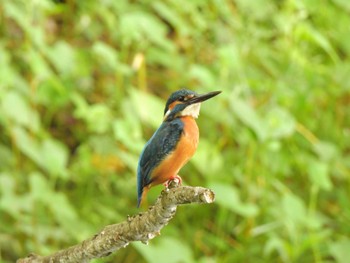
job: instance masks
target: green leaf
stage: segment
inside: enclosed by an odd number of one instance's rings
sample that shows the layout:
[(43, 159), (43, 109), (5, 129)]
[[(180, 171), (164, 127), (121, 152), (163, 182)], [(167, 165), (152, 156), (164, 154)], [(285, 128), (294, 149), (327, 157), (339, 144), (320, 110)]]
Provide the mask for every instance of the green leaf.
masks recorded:
[(5, 169), (5, 167), (10, 167), (15, 165), (15, 162), (16, 158), (14, 153), (9, 148), (4, 145), (1, 145), (0, 143), (0, 161), (1, 159), (0, 166), (0, 170)]
[(138, 90), (132, 89), (130, 92), (131, 104), (127, 110), (135, 110), (140, 119), (145, 122), (151, 124), (155, 128), (159, 127), (162, 121), (164, 108), (163, 101), (155, 96), (149, 94)]
[(24, 129), (19, 127), (14, 127), (13, 131), (12, 131), (16, 145), (23, 153), (37, 164), (41, 165), (41, 161), (42, 157), (41, 152), (41, 146), (37, 140)]
[(36, 94), (35, 98), (37, 102), (51, 109), (55, 110), (59, 107), (61, 107), (68, 104), (72, 90), (71, 87), (67, 87), (62, 83), (60, 79), (56, 77), (50, 77), (44, 81), (39, 84)]
[(111, 126), (112, 115), (110, 109), (106, 106), (108, 105), (100, 104), (95, 104), (91, 106), (90, 106), (86, 115), (84, 116), (87, 121), (88, 126), (90, 131), (98, 133), (103, 133), (107, 131)]
[[(268, 0), (238, 0), (237, 2), (236, 0), (237, 7), (242, 11), (248, 14), (251, 19), (262, 20), (266, 19), (267, 17), (272, 15), (275, 10), (273, 4)], [(256, 30), (258, 29), (257, 27)]]
[(88, 105), (86, 101), (78, 94), (72, 94), (72, 100), (76, 108), (73, 115), (77, 118), (85, 120), (88, 126), (90, 131), (98, 133), (104, 133), (111, 127), (112, 115), (111, 111), (107, 105), (101, 103), (90, 105)]
[(32, 122), (37, 122), (38, 120), (34, 117), (34, 113), (30, 107), (25, 99), (18, 93), (14, 91), (8, 91), (10, 92), (6, 93), (2, 100), (1, 105), (1, 109), (4, 114), (11, 120), (16, 122), (17, 123), (28, 127), (32, 126)]
[(273, 236), (269, 238), (264, 247), (264, 254), (267, 255), (273, 254), (274, 252), (278, 252), (285, 260), (283, 261), (288, 262), (288, 254), (286, 250), (285, 241), (281, 238), (274, 236)]
[(191, 248), (183, 242), (178, 239), (166, 237), (162, 237), (158, 239), (160, 240), (151, 241), (149, 245), (147, 246), (141, 243), (133, 243), (134, 247), (138, 250), (147, 261), (148, 262), (154, 262), (156, 258), (156, 262), (179, 263), (185, 262), (187, 263), (196, 262), (194, 261)]
[(188, 24), (184, 21), (183, 20), (178, 12), (168, 4), (161, 1), (156, 1), (152, 3), (153, 7), (159, 15), (173, 26), (179, 34), (184, 36), (189, 34), (190, 28)]
[(350, 12), (350, 4), (348, 0), (332, 0), (333, 3), (337, 5), (339, 5), (340, 8), (343, 9), (347, 10), (347, 12)]
[(292, 221), (293, 223), (297, 225), (297, 224), (304, 223), (307, 216), (305, 204), (303, 202), (299, 197), (291, 193), (286, 193), (283, 197), (281, 201), (282, 208), (284, 220)]
[(64, 41), (58, 41), (48, 49), (47, 50), (47, 54), (50, 59), (51, 62), (60, 73), (65, 75), (69, 75), (73, 73), (75, 71), (76, 61), (75, 51), (72, 46), (67, 43)]
[(350, 240), (347, 238), (345, 238), (345, 239), (330, 243), (329, 246), (330, 252), (336, 260), (337, 263), (347, 263), (349, 262), (350, 254)]
[(40, 173), (38, 172), (34, 172), (29, 175), (29, 180), (31, 197), (35, 200), (37, 201), (41, 201), (44, 203), (48, 202), (46, 201), (52, 198), (53, 191), (52, 193), (51, 187), (48, 183), (47, 179)]
[(117, 140), (124, 145), (127, 146), (128, 149), (133, 152), (140, 153), (142, 150), (145, 142), (142, 138), (142, 134), (141, 127), (140, 123), (136, 121), (132, 118), (128, 118), (128, 116), (127, 115), (126, 119), (116, 119), (113, 123), (113, 130), (115, 139)]
[(48, 138), (43, 141), (41, 148), (41, 165), (47, 169), (52, 175), (62, 176), (63, 177), (67, 177), (67, 172), (66, 168), (68, 160), (68, 151), (64, 144), (56, 140)]
[(338, 62), (339, 58), (332, 45), (328, 38), (326, 37), (321, 33), (313, 27), (311, 25), (304, 23), (298, 25), (296, 29), (295, 34), (301, 40), (305, 41), (305, 40), (309, 42), (319, 46), (321, 48), (331, 57), (334, 62)]
[(15, 218), (20, 218), (22, 212), (28, 212), (30, 213), (33, 207), (33, 203), (31, 198), (27, 195), (19, 195), (16, 191), (19, 189), (16, 185), (15, 174), (0, 173), (0, 211), (2, 210), (13, 216)]
[(25, 5), (21, 4), (20, 3), (20, 2), (11, 1), (9, 2), (4, 2), (4, 9), (7, 16), (11, 18), (15, 21), (23, 28), (28, 28), (29, 26), (29, 20), (30, 16), (29, 14), (25, 12)]
[(1, 83), (0, 88), (0, 100), (2, 95), (1, 93), (2, 91), (2, 87), (7, 86), (11, 86), (9, 85), (13, 84), (13, 80), (17, 77), (19, 77), (16, 73), (16, 72), (13, 68), (11, 62), (11, 55), (10, 57), (11, 52), (3, 46), (5, 45), (0, 42), (0, 69), (1, 67), (0, 74)]
[(267, 136), (267, 132), (264, 123), (257, 113), (254, 108), (245, 101), (241, 99), (237, 98), (232, 98), (230, 104), (230, 106), (235, 115), (247, 126), (253, 130), (253, 131), (261, 141), (265, 140)]
[[(70, 202), (65, 194), (61, 193), (55, 193), (52, 197), (52, 199), (47, 201), (49, 205), (51, 202), (50, 209), (53, 213), (56, 219), (62, 224), (67, 226), (71, 224), (73, 222), (77, 220), (78, 216), (75, 210), (75, 209)], [(54, 203), (56, 205), (51, 205)]]
[(3, 172), (1, 172), (0, 175), (0, 192), (2, 197), (9, 196), (13, 194), (15, 190), (15, 179), (10, 174)]
[[(205, 175), (206, 178), (215, 178), (215, 177), (224, 167), (225, 166), (223, 160), (220, 155), (220, 151), (214, 147), (212, 146), (213, 142), (209, 142), (205, 139), (201, 139), (199, 145), (195, 154), (191, 161), (201, 173)], [(202, 165), (205, 164), (207, 165)]]
[(221, 74), (226, 77), (228, 77), (231, 72), (232, 72), (243, 80), (244, 80), (245, 76), (244, 71), (243, 73), (244, 68), (242, 59), (240, 53), (236, 44), (231, 43), (231, 44), (220, 47), (218, 51), (218, 56), (220, 60), (221, 70)]
[(310, 180), (311, 181), (313, 185), (315, 185), (321, 189), (326, 190), (328, 191), (332, 189), (332, 183), (330, 179), (330, 177), (329, 164), (314, 160), (316, 161), (311, 161), (308, 166), (308, 172)]
[(38, 80), (45, 80), (52, 76), (54, 74), (53, 73), (47, 62), (43, 57), (42, 54), (32, 49), (30, 49), (25, 53), (25, 57), (27, 61), (35, 75)]
[(314, 144), (313, 145), (313, 149), (315, 153), (317, 153), (320, 158), (325, 161), (329, 161), (335, 159), (338, 155), (339, 154), (336, 145), (330, 142), (323, 141), (319, 141)]
[(18, 148), (38, 165), (48, 171), (53, 175), (66, 177), (67, 173), (66, 168), (68, 160), (68, 150), (63, 144), (58, 141), (49, 138), (41, 142), (32, 136), (27, 133), (24, 129), (17, 127), (16, 126), (13, 130), (14, 137)]
[(216, 202), (217, 203), (221, 206), (241, 215), (241, 216), (248, 217), (253, 217), (257, 215), (259, 211), (257, 206), (255, 204), (247, 203), (242, 203), (239, 197), (239, 193), (237, 189), (232, 186), (215, 182), (209, 184), (209, 188), (210, 188), (215, 192), (215, 196)]
[(214, 76), (210, 70), (206, 67), (199, 65), (193, 65), (190, 70), (189, 73), (190, 77), (194, 79), (199, 81), (200, 84), (206, 87), (213, 88), (216, 86), (215, 83), (216, 81)]
[(174, 50), (174, 46), (171, 42), (167, 40), (166, 35), (166, 29), (164, 25), (155, 17), (146, 12), (140, 11), (136, 11), (123, 14), (120, 19), (120, 31), (123, 36), (123, 41), (127, 44), (134, 41), (141, 43), (146, 44), (148, 39), (149, 42), (157, 44), (163, 48), (169, 51)]
[(92, 49), (94, 53), (101, 65), (106, 65), (111, 68), (113, 69), (117, 69), (118, 64), (118, 60), (117, 51), (105, 43), (99, 41), (95, 43)]
[(291, 136), (294, 133), (295, 129), (295, 121), (293, 117), (290, 113), (283, 109), (278, 107), (274, 108), (268, 112), (264, 119), (265, 119), (266, 126), (267, 132), (269, 137), (275, 139), (287, 137)]

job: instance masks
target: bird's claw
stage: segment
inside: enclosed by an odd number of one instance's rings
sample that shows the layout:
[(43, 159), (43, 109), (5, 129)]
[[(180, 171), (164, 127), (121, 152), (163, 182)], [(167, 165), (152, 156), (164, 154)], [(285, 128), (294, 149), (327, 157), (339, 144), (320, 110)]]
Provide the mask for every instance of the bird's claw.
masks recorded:
[(169, 188), (173, 188), (175, 186), (181, 185), (182, 183), (182, 178), (178, 175), (172, 177), (163, 184), (165, 187), (167, 191)]

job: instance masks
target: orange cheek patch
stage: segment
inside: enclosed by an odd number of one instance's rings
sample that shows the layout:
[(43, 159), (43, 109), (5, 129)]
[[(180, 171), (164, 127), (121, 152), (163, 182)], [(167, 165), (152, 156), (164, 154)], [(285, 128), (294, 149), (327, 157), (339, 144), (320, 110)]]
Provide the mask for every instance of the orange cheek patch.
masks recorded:
[(171, 110), (177, 105), (181, 103), (179, 101), (175, 101), (169, 105), (169, 110)]

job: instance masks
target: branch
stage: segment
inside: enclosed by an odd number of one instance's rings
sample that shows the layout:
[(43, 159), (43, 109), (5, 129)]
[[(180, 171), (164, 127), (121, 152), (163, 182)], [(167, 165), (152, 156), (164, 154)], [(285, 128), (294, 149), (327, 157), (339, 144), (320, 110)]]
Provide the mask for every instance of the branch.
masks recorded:
[(89, 262), (91, 259), (105, 257), (134, 241), (140, 241), (147, 244), (149, 240), (160, 234), (160, 230), (174, 217), (178, 205), (193, 203), (212, 203), (215, 198), (215, 194), (211, 190), (201, 187), (179, 186), (176, 181), (172, 181), (169, 186), (169, 190), (164, 190), (158, 198), (154, 206), (150, 207), (147, 212), (142, 212), (133, 216), (128, 216), (127, 220), (121, 223), (106, 226), (103, 230), (92, 237), (76, 245), (60, 251), (48, 256), (41, 256), (33, 254), (28, 255), (26, 258), (18, 259), (16, 263), (48, 263), (57, 262), (64, 263)]

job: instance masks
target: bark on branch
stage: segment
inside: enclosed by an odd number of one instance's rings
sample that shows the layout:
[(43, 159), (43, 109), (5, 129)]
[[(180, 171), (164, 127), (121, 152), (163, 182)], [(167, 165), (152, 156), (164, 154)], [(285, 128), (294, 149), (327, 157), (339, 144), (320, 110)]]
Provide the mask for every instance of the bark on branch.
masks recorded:
[(161, 229), (172, 219), (176, 212), (177, 206), (184, 204), (195, 203), (212, 203), (216, 195), (211, 190), (201, 187), (179, 186), (173, 181), (169, 186), (169, 190), (164, 190), (158, 198), (155, 204), (146, 211), (133, 216), (128, 216), (127, 220), (121, 223), (107, 226), (100, 232), (96, 234), (92, 237), (76, 245), (60, 251), (48, 256), (42, 256), (31, 254), (25, 258), (18, 259), (16, 263), (49, 263), (58, 262), (63, 263), (88, 262), (92, 259), (107, 256), (121, 248), (126, 247), (130, 242), (139, 241), (146, 243), (159, 234)]

